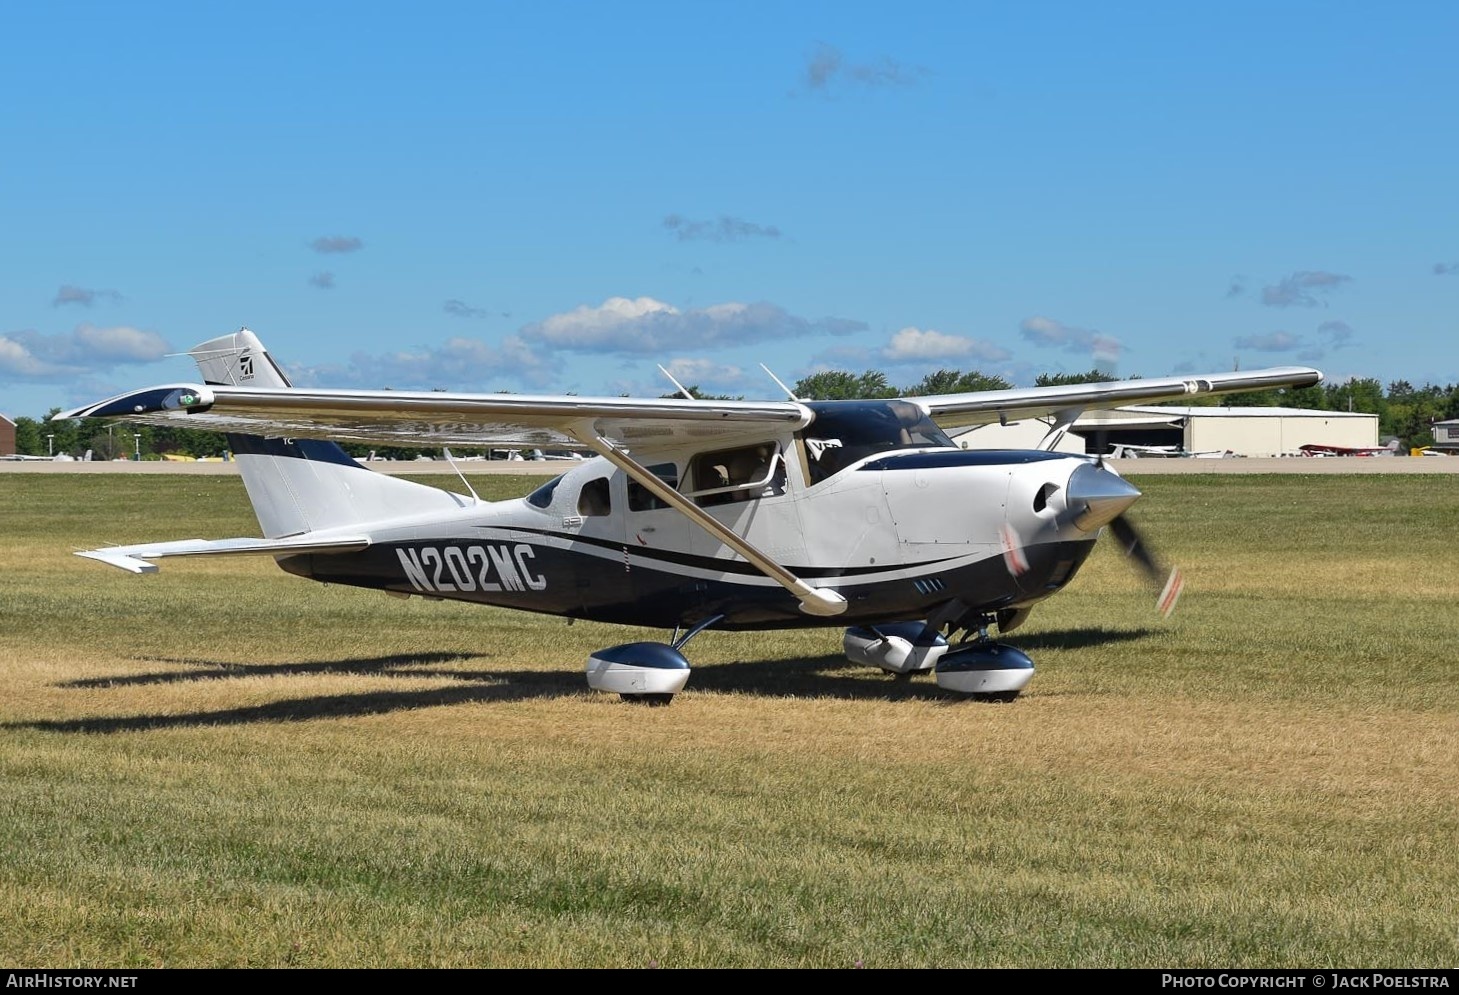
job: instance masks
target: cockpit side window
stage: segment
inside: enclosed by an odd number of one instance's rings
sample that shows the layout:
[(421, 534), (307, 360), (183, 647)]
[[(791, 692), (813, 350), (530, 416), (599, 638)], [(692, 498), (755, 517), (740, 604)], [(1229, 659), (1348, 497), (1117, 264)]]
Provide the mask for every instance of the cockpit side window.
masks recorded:
[(599, 477), (585, 483), (580, 491), (578, 501), (578, 514), (587, 517), (608, 516), (611, 512), (610, 482), (608, 477)]
[[(637, 512), (666, 508), (670, 506), (641, 484), (630, 478), (627, 483), (628, 510)], [(669, 487), (678, 489), (678, 468), (673, 462), (646, 466), (647, 470), (666, 483)]]
[(539, 509), (545, 509), (549, 507), (552, 501), (554, 493), (562, 480), (562, 476), (558, 476), (532, 491), (525, 499), (528, 504)]

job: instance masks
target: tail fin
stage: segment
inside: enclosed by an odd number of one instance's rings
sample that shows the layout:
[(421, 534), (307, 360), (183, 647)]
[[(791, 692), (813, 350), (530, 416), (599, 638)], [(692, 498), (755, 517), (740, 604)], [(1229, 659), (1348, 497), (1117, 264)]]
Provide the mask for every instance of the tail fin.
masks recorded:
[[(370, 471), (333, 442), (228, 433), (227, 438), (264, 536), (273, 539), (407, 515), (460, 508), (469, 499), (435, 488)], [(206, 384), (287, 388), (292, 384), (255, 335), (247, 329), (204, 342), (190, 351)]]

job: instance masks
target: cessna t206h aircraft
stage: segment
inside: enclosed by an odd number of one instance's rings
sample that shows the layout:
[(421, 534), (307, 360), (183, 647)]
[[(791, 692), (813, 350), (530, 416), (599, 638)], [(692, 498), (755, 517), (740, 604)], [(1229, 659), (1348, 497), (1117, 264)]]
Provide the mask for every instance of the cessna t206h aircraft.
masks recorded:
[[(633, 642), (596, 651), (586, 663), (588, 685), (629, 699), (664, 704), (685, 686), (690, 668), (682, 649), (701, 630), (845, 627), (843, 646), (850, 660), (898, 675), (933, 670), (938, 686), (966, 695), (1010, 701), (1029, 683), (1034, 667), (1026, 654), (987, 635), (1016, 630), (1036, 604), (1069, 584), (1106, 526), (1158, 586), (1166, 613), (1179, 593), (1179, 573), (1159, 570), (1124, 513), (1141, 494), (1097, 459), (1050, 451), (1084, 409), (1321, 382), (1317, 370), (1293, 367), (1181, 377), (867, 401), (716, 401), (294, 388), (254, 334), (245, 329), (193, 348), (202, 382), (149, 387), (54, 416), (107, 417), (226, 431), (264, 538), (194, 539), (103, 548), (78, 554), (138, 573), (158, 570), (152, 561), (172, 556), (262, 554), (273, 556), (284, 571), (318, 581), (674, 631), (669, 642)], [(460, 494), (372, 471), (329, 439), (377, 444), (572, 449), (597, 453), (520, 499), (486, 502)], [(1046, 419), (1050, 432), (1034, 450), (961, 450), (944, 428), (1032, 417)]]

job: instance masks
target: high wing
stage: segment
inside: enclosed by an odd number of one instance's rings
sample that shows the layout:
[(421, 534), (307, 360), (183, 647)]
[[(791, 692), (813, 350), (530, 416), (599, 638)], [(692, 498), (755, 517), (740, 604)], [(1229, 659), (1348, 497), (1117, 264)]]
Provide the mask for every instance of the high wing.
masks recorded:
[(906, 398), (920, 407), (944, 429), (1041, 417), (1072, 418), (1084, 410), (1186, 399), (1194, 395), (1219, 394), (1279, 387), (1306, 387), (1322, 382), (1321, 371), (1304, 367), (1281, 367), (1182, 377), (1143, 379), (1044, 387), (1022, 388)]
[[(58, 414), (54, 418), (109, 417), (249, 434), (405, 445), (506, 445), (595, 449), (592, 439), (606, 439), (639, 452), (706, 442), (732, 443), (762, 435), (767, 429), (798, 430), (811, 422), (812, 411), (796, 401), (712, 401), (406, 391), (223, 386), (184, 383), (146, 388)], [(1070, 419), (1084, 410), (1276, 387), (1304, 387), (1321, 382), (1321, 372), (1304, 366), (1203, 375), (999, 390), (908, 398), (945, 429), (1035, 417)]]
[(810, 423), (812, 413), (805, 405), (789, 401), (716, 401), (400, 391), (206, 385), (185, 383), (145, 388), (55, 415), (54, 420), (84, 417), (119, 417), (142, 422), (265, 436), (315, 438), (397, 445), (496, 445), (594, 449), (591, 439), (604, 438), (639, 452), (710, 441), (728, 443), (764, 436), (768, 430), (794, 431)]

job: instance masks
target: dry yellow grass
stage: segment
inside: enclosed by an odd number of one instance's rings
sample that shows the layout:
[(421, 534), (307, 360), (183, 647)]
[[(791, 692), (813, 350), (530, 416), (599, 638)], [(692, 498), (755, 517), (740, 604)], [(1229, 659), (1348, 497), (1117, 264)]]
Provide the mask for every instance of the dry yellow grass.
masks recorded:
[[(1150, 487), (1146, 531), (1192, 578), (1176, 619), (1159, 622), (1128, 566), (1107, 548), (1017, 636), (1041, 668), (1025, 697), (1005, 707), (958, 702), (922, 679), (900, 684), (839, 659), (839, 632), (705, 634), (690, 645), (696, 673), (669, 709), (637, 708), (586, 690), (581, 667), (589, 650), (655, 633), (311, 585), (258, 561), (169, 564), (158, 577), (133, 578), (63, 554), (80, 512), (48, 510), (1, 490), (14, 532), (0, 550), (5, 624), (0, 639), (0, 961), (27, 966), (238, 966), (757, 967), (1181, 966), (1450, 966), (1459, 956), (1459, 718), (1453, 544), (1436, 546), (1430, 524), (1446, 491), (1428, 481), (1334, 481), (1305, 488), (1306, 516), (1286, 510), (1281, 534), (1240, 526), (1294, 493), (1246, 481), (1232, 497), (1174, 479)], [(116, 539), (166, 535), (251, 533), (238, 492), (205, 495), (233, 518), (211, 528), (207, 509), (134, 484), (139, 514)]]

